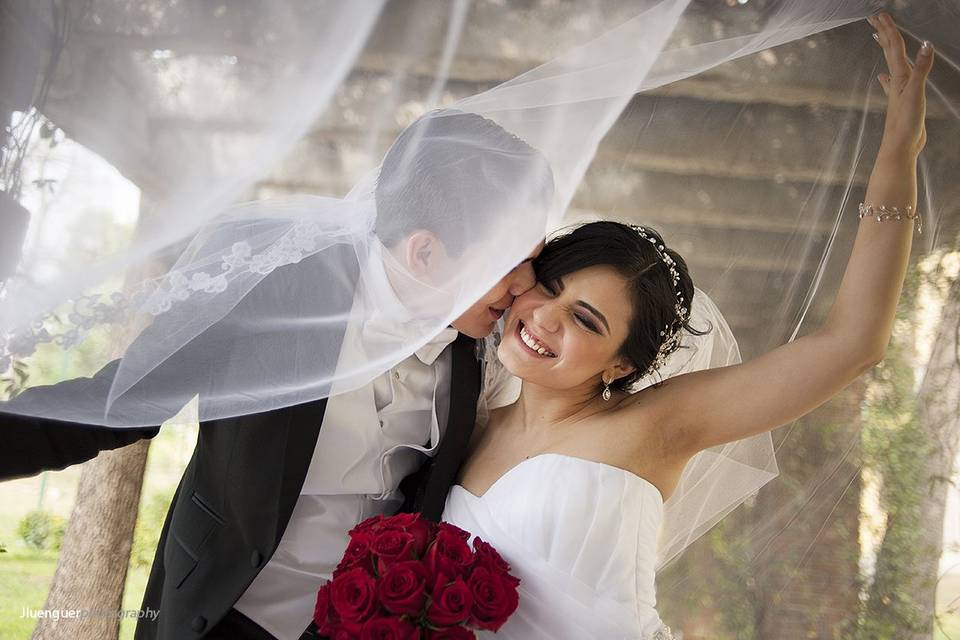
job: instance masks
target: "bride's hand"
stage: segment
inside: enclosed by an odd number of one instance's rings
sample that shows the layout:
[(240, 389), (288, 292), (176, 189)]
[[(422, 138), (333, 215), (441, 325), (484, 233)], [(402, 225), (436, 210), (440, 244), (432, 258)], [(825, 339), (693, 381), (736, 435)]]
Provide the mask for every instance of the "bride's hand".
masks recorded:
[(925, 88), (927, 77), (932, 67), (934, 58), (932, 44), (924, 42), (913, 66), (907, 57), (904, 40), (892, 18), (884, 12), (866, 19), (877, 31), (875, 38), (882, 48), (889, 72), (880, 74), (879, 79), (884, 92), (888, 98), (886, 118), (881, 150), (897, 153), (919, 154), (926, 141), (926, 133), (924, 123), (926, 108)]

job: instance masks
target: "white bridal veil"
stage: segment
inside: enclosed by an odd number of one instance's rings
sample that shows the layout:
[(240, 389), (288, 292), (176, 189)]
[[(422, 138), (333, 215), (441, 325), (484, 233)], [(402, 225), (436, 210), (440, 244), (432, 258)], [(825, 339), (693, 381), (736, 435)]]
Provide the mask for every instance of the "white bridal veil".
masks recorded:
[[(715, 330), (675, 357), (664, 374), (739, 361), (738, 341), (750, 357), (810, 329), (833, 298), (881, 130), (883, 97), (875, 78), (884, 65), (864, 18), (886, 5), (871, 1), (799, 0), (485, 1), (200, 3), (93, 1), (45, 6), (13, 2), (4, 53), (31, 89), (27, 101), (6, 100), (12, 124), (4, 159), (4, 207), (36, 186), (13, 171), (61, 132), (113, 162), (143, 193), (135, 232), (119, 223), (99, 233), (114, 240), (75, 251), (54, 223), (34, 224), (0, 299), (0, 371), (11, 372), (38, 352), (59, 348), (83, 363), (84, 380), (11, 401), (2, 411), (121, 428), (161, 423), (198, 395), (200, 419), (209, 420), (309, 401), (365, 383), (424, 345), (527, 255), (550, 232), (575, 220), (599, 216), (650, 225), (687, 259), (699, 288), (694, 318), (712, 318)], [(915, 49), (917, 39), (933, 40), (939, 54), (929, 93), (929, 141), (922, 160), (919, 253), (938, 256), (953, 245), (956, 228), (960, 73), (959, 2), (888, 3)], [(690, 463), (676, 495), (669, 503), (659, 559), (665, 563), (779, 473), (771, 438), (766, 435), (705, 452)], [(384, 245), (396, 230), (420, 226), (439, 210), (448, 269), (414, 274)], [(379, 268), (405, 284), (400, 307), (370, 294), (369, 277)], [(344, 328), (351, 323), (367, 324), (356, 358), (340, 359)], [(809, 485), (798, 492), (814, 501), (823, 487)], [(72, 376), (50, 374), (30, 383), (55, 383)], [(43, 211), (69, 210), (69, 203), (52, 200)], [(825, 474), (839, 461), (826, 457)]]

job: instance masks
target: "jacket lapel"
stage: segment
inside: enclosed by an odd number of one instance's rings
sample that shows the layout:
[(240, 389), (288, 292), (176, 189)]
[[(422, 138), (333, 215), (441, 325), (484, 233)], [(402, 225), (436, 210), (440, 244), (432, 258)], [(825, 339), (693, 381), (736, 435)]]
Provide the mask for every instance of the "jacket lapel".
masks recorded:
[(476, 340), (461, 334), (453, 344), (450, 402), (445, 434), (432, 461), (424, 466), (424, 475), (420, 481), (414, 507), (430, 520), (439, 521), (444, 507), (447, 493), (455, 478), (467, 449), (475, 425), (478, 401), (481, 385), (481, 367), (476, 355)]
[(278, 544), (288, 523), (301, 492), (316, 446), (327, 406), (327, 398), (322, 399), (282, 409), (273, 418), (275, 429), (277, 421), (285, 425), (286, 441), (278, 514), (275, 538)]

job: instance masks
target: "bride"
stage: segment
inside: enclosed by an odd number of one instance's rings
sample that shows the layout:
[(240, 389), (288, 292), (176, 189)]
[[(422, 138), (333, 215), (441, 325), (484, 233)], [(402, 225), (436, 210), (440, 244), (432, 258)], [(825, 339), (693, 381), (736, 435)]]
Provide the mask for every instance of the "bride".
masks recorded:
[(653, 372), (677, 346), (681, 332), (702, 330), (689, 324), (694, 287), (684, 262), (652, 229), (609, 222), (589, 223), (549, 242), (535, 262), (538, 286), (517, 298), (507, 317), (498, 355), (504, 367), (524, 382), (517, 402), (492, 412), (485, 427), (474, 432), (470, 454), (447, 498), (443, 518), (494, 545), (521, 580), (519, 609), (498, 632), (497, 638), (671, 638), (655, 609), (654, 579), (657, 536), (665, 501), (669, 500), (689, 459), (704, 449), (766, 432), (797, 419), (827, 401), (884, 358), (911, 248), (917, 192), (916, 159), (925, 142), (925, 82), (933, 61), (932, 47), (925, 42), (913, 66), (906, 57), (904, 41), (892, 19), (886, 14), (870, 18), (890, 72), (879, 77), (888, 102), (883, 138), (860, 212), (861, 221), (844, 277), (828, 318), (818, 330), (743, 364), (681, 375), (630, 395), (631, 383)]

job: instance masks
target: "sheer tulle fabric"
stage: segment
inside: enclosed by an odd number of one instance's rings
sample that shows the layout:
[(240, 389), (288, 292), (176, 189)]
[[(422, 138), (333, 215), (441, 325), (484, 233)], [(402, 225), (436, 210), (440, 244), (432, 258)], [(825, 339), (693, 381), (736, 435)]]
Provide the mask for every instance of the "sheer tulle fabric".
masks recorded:
[[(42, 112), (81, 142), (124, 163), (124, 172), (144, 191), (144, 214), (131, 241), (88, 248), (83, 256), (67, 250), (27, 251), (0, 303), (0, 369), (53, 341), (94, 379), (51, 389), (42, 402), (12, 401), (2, 410), (120, 428), (164, 422), (197, 397), (200, 419), (217, 419), (307, 401), (364, 384), (429, 341), (533, 249), (546, 233), (589, 216), (621, 218), (655, 227), (692, 264), (695, 283), (722, 307), (749, 357), (813, 328), (839, 283), (857, 205), (880, 138), (882, 95), (874, 79), (883, 61), (861, 19), (878, 8), (874, 1), (794, 0), (708, 5), (681, 0), (579, 3), (575, 21), (547, 2), (525, 20), (501, 20), (497, 3), (454, 3), (445, 17), (430, 3), (407, 3), (406, 31), (380, 33), (378, 24), (404, 3), (279, 2), (222, 11), (160, 4), (152, 10), (101, 0), (76, 13)], [(922, 157), (920, 211), (927, 227), (914, 246), (928, 258), (950, 249), (956, 229), (958, 40), (953, 32), (960, 9), (954, 0), (921, 3), (896, 16), (908, 35), (935, 42), (940, 60), (930, 80), (930, 140)], [(667, 502), (658, 556), (661, 566), (777, 474), (777, 465), (768, 436), (705, 452), (688, 465), (677, 493)], [(406, 186), (424, 187), (416, 198), (445, 198), (423, 194), (436, 174), (477, 185), (467, 199), (444, 210), (482, 212), (483, 225), (453, 225), (449, 242), (463, 245), (445, 274), (421, 279), (384, 250), (379, 224), (416, 223), (423, 209)], [(363, 297), (361, 283), (370, 260), (380, 260), (406, 286), (402, 310)], [(736, 362), (740, 353), (725, 320), (682, 367), (687, 370)], [(844, 457), (825, 457), (820, 479), (799, 488), (795, 505), (831, 505), (849, 484), (834, 474)], [(482, 91), (475, 88), (495, 76), (478, 63), (478, 51), (517, 49), (519, 42), (529, 55), (512, 59), (514, 78)], [(403, 331), (365, 333), (358, 357), (341, 360), (343, 327), (385, 317)], [(392, 189), (377, 193), (383, 158), (407, 125), (426, 122), (391, 168)], [(764, 541), (778, 536), (778, 504), (753, 528)], [(457, 125), (466, 115), (496, 126), (478, 137)], [(941, 303), (929, 321), (934, 334), (948, 336), (949, 319)], [(306, 190), (284, 180), (300, 163), (312, 166)], [(947, 338), (925, 351), (920, 369), (948, 354)], [(730, 231), (750, 228), (763, 238), (745, 244)], [(460, 158), (432, 153), (439, 142), (460, 150)], [(798, 123), (793, 108), (808, 104), (809, 117)], [(332, 160), (315, 149), (347, 148)], [(27, 246), (44, 247), (42, 234), (34, 231)], [(391, 43), (406, 55), (384, 56)], [(121, 56), (106, 47), (127, 45)]]

